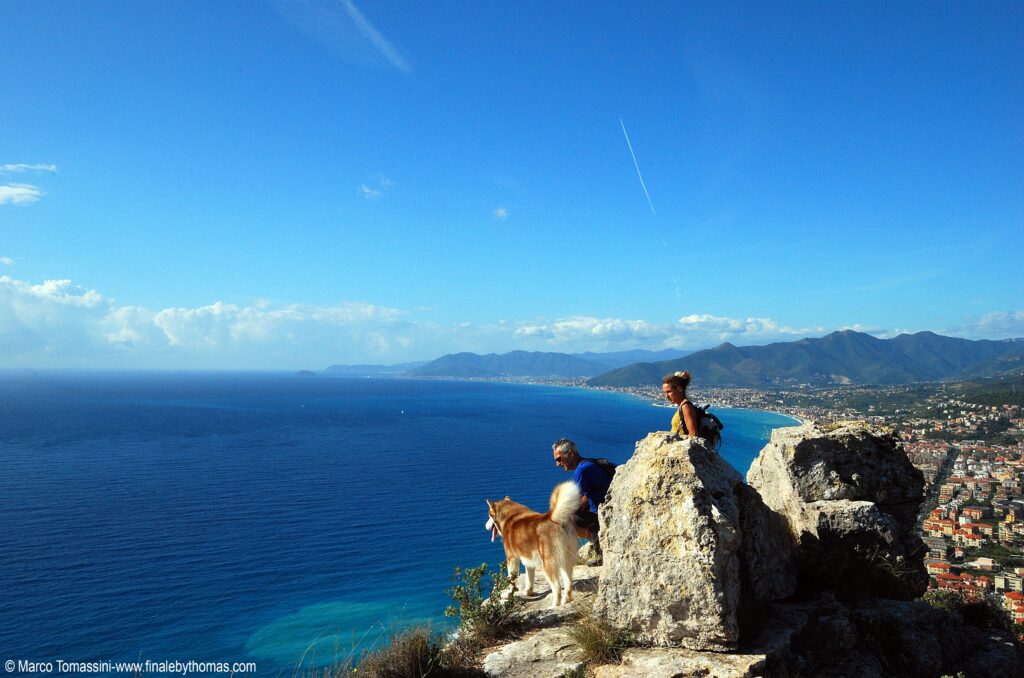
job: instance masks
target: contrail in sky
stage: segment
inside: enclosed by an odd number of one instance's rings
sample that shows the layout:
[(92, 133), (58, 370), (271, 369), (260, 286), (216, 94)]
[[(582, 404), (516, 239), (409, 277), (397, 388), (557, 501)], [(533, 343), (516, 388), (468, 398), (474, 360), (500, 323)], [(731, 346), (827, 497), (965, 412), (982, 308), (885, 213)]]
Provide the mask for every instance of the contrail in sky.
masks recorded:
[(647, 189), (643, 178), (627, 132), (621, 117), (620, 120), (620, 125), (622, 129), (637, 172), (639, 180), (652, 212), (652, 214), (656, 216), (656, 212)]

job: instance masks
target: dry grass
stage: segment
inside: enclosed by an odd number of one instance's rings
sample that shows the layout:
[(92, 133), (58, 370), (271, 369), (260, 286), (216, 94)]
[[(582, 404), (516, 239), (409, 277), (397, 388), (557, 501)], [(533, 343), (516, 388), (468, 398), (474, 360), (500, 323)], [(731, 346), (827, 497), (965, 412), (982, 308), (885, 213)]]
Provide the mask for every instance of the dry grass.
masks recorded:
[(429, 627), (420, 626), (399, 631), (392, 636), (387, 645), (363, 653), (356, 659), (350, 658), (324, 668), (307, 670), (296, 674), (306, 678), (475, 678), (485, 676), (479, 666), (480, 654), (485, 647), (514, 635), (521, 627), (523, 602), (517, 595), (513, 579), (505, 571), (489, 572), (486, 564), (476, 568), (456, 569), (456, 583), (450, 591), (454, 604), (445, 612), (446, 616), (459, 617), (460, 623), (457, 638), (448, 641), (434, 634)]
[(449, 650), (459, 645), (446, 646), (441, 638), (432, 633), (431, 628), (420, 626), (396, 633), (385, 646), (366, 652), (356, 661), (349, 659), (331, 666), (303, 672), (303, 678), (473, 678), (484, 675), (475, 664), (475, 656)]
[(606, 622), (592, 615), (584, 615), (575, 621), (569, 629), (569, 634), (572, 639), (583, 651), (585, 661), (589, 664), (598, 664), (621, 661), (622, 652), (630, 643), (630, 635), (624, 631), (613, 627)]

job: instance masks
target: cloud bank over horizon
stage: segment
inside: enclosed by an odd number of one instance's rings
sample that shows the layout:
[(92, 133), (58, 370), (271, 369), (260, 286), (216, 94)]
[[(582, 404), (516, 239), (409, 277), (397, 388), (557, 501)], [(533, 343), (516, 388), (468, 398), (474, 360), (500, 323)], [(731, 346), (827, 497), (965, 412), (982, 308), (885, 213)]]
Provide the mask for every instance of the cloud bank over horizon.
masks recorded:
[[(697, 350), (728, 342), (739, 345), (763, 344), (823, 335), (836, 329), (853, 329), (885, 338), (907, 331), (853, 325), (846, 327), (791, 327), (769, 318), (731, 318), (705, 314), (688, 314), (668, 322), (573, 315), (549, 320), (501, 320), (489, 323), (439, 323), (409, 311), (360, 301), (344, 301), (328, 306), (296, 303), (278, 304), (262, 301), (247, 305), (216, 301), (202, 306), (155, 309), (117, 304), (114, 299), (63, 278), (34, 283), (5, 275), (0, 276), (0, 367), (147, 368), (200, 369), (320, 369), (334, 363), (390, 363), (431, 359), (450, 352), (500, 353), (515, 349), (569, 352), (675, 348)], [(991, 312), (939, 333), (968, 338), (999, 339), (1024, 336), (1024, 311)]]

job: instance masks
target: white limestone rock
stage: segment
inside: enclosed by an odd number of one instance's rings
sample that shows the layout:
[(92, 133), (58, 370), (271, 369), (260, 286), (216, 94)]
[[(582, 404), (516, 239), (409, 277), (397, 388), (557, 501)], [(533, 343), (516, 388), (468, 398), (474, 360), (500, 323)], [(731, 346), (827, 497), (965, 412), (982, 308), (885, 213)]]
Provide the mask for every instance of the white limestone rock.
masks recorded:
[(923, 475), (912, 466), (896, 436), (858, 421), (823, 427), (812, 424), (776, 430), (748, 472), (748, 483), (759, 492), (768, 507), (784, 516), (796, 545), (800, 581), (856, 597), (880, 595), (908, 598), (920, 596), (928, 582), (923, 563), (924, 545), (914, 532), (916, 514), (923, 497)]
[(612, 625), (630, 631), (639, 643), (700, 649), (725, 650), (735, 647), (739, 633), (737, 617), (741, 591), (740, 553), (742, 545), (739, 504), (732, 490), (743, 481), (736, 471), (697, 438), (680, 438), (664, 433), (653, 433), (638, 443), (633, 457), (619, 468), (599, 513), (604, 559), (594, 610)]
[(621, 663), (598, 666), (594, 670), (594, 678), (605, 678), (700, 677), (713, 676), (717, 678), (756, 678), (764, 675), (765, 655), (752, 653), (736, 654), (713, 653), (670, 648), (654, 648), (650, 649), (630, 649), (624, 652)]
[(554, 627), (543, 629), (523, 639), (504, 645), (484, 658), (482, 665), (485, 673), (495, 678), (562, 678), (567, 671), (577, 671), (584, 663), (582, 650), (571, 640), (567, 627)]

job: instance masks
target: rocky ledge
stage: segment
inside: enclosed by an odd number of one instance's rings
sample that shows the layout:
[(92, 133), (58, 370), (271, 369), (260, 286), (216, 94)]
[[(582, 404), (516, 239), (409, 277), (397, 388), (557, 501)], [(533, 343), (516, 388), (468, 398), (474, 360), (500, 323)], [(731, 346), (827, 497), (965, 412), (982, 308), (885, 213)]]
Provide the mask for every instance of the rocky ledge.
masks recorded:
[(587, 667), (598, 678), (637, 676), (756, 676), (935, 677), (963, 672), (969, 678), (1024, 677), (1024, 650), (1008, 632), (970, 627), (958, 615), (933, 608), (918, 598), (926, 585), (922, 546), (913, 525), (922, 497), (923, 480), (893, 435), (858, 422), (821, 428), (812, 424), (777, 430), (750, 469), (747, 482), (716, 453), (697, 439), (654, 433), (638, 443), (632, 459), (619, 467), (600, 515), (605, 554), (602, 568), (576, 568), (577, 599), (560, 610), (544, 610), (543, 588), (526, 613), (529, 631), (521, 638), (487, 653), (482, 668), (493, 677), (555, 678), (583, 669), (584, 653), (570, 640), (569, 627), (578, 614), (588, 612), (631, 635), (637, 646), (626, 649), (619, 663)]

